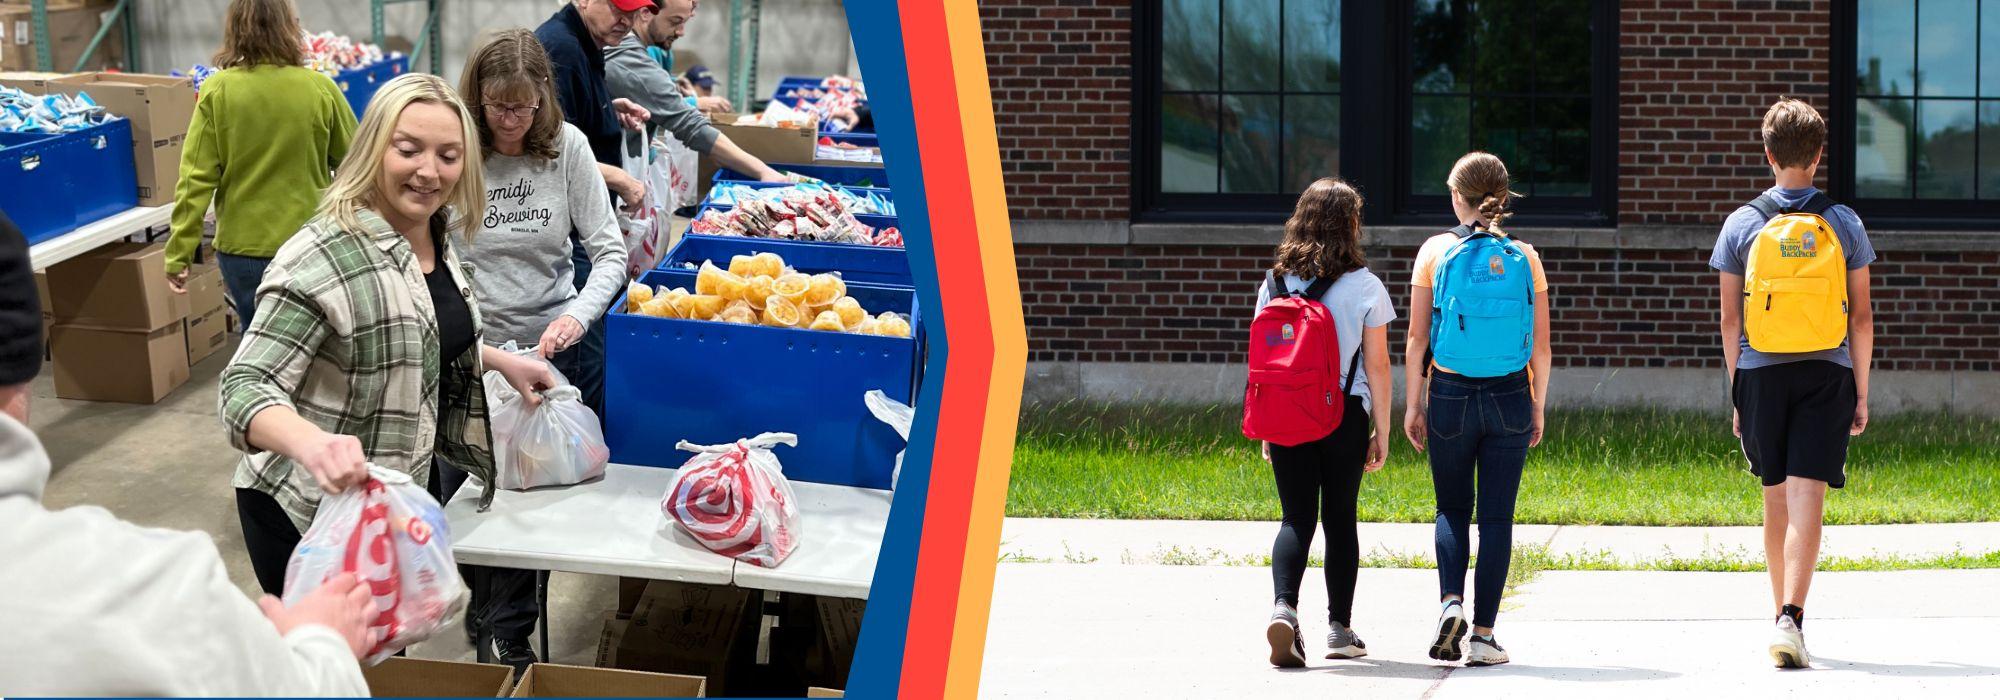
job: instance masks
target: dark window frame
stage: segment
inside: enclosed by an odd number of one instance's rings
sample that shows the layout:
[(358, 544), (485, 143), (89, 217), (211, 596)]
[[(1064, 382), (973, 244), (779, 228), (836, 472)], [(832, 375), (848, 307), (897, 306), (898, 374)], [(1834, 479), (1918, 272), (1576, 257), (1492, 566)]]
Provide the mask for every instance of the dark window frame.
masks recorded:
[[(1412, 3), (1408, 0), (1381, 2), (1351, 0), (1342, 3), (1341, 176), (1357, 186), (1369, 200), (1367, 223), (1379, 225), (1450, 225), (1452, 217), (1444, 195), (1414, 195), (1409, 187), (1412, 98), (1410, 44)], [(1160, 109), (1164, 91), (1160, 66), (1163, 35), (1161, 2), (1134, 2), (1132, 71), (1131, 218), (1138, 222), (1233, 223), (1282, 223), (1297, 199), (1291, 194), (1170, 193), (1160, 192)], [(1583, 197), (1537, 197), (1519, 199), (1515, 224), (1532, 226), (1614, 227), (1617, 219), (1618, 115), (1618, 10), (1616, 0), (1591, 0), (1591, 194)]]
[[(1864, 198), (1856, 196), (1856, 131), (1859, 87), (1856, 69), (1859, 56), (1858, 0), (1835, 0), (1832, 10), (1832, 43), (1828, 95), (1830, 100), (1828, 147), (1821, 168), (1832, 168), (1825, 180), (1830, 196), (1860, 212), (1871, 229), (1988, 230), (2000, 223), (2000, 201), (1972, 199), (1930, 199), (1908, 198)], [(1910, 168), (1914, 171), (1918, 158), (1914, 133), (1911, 139)], [(1975, 42), (1975, 66), (1984, 42)], [(1975, 107), (1974, 134), (1979, 132)], [(1921, 98), (1937, 101), (1951, 101), (1951, 98)], [(1920, 99), (1914, 94), (1907, 99)]]

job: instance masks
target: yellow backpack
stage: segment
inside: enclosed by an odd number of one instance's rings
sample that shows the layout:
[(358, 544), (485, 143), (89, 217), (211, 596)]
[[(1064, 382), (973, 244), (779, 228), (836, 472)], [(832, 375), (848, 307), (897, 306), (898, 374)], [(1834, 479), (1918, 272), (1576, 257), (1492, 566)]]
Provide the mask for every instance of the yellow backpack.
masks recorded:
[(1845, 340), (1848, 329), (1848, 303), (1845, 256), (1840, 241), (1824, 214), (1834, 203), (1822, 193), (1816, 193), (1799, 207), (1786, 208), (1770, 195), (1761, 196), (1746, 205), (1760, 213), (1766, 221), (1751, 243), (1745, 277), (1745, 331), (1751, 348), (1772, 353), (1803, 353), (1837, 348)]

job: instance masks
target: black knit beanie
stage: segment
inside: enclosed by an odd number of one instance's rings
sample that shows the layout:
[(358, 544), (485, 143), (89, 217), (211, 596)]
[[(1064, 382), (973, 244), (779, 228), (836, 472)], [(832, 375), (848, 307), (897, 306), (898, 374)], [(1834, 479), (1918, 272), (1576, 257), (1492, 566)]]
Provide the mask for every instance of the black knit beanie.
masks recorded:
[(0, 386), (11, 386), (30, 382), (41, 369), (43, 356), (41, 307), (29, 255), (29, 247), (23, 234), (4, 212), (0, 212)]

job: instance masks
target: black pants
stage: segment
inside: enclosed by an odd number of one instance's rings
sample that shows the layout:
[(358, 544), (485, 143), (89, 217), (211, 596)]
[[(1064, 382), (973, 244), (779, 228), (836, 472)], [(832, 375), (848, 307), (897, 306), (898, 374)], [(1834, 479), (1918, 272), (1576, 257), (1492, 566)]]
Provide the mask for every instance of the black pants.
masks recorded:
[[(534, 588), (537, 575), (535, 571), (471, 565), (460, 565), (460, 571), (472, 593), (467, 615), (477, 622), (490, 626), (494, 637), (525, 641), (529, 638), (538, 620), (538, 611)], [(444, 496), (438, 499), (442, 504), (470, 477), (468, 473), (442, 460), (436, 460), (432, 481), (434, 491), (442, 487)]]
[(1277, 600), (1296, 607), (1315, 526), (1323, 523), (1326, 532), (1325, 577), (1329, 603), (1329, 621), (1350, 625), (1359, 559), (1356, 502), (1370, 436), (1370, 419), (1358, 396), (1348, 396), (1341, 424), (1326, 438), (1296, 446), (1271, 445), (1271, 460), (1282, 511), (1281, 525), (1272, 550), (1272, 576)]
[(270, 595), (281, 596), (289, 560), (303, 536), (271, 495), (252, 489), (236, 488), (236, 503), (245, 543), (255, 575), (262, 590)]

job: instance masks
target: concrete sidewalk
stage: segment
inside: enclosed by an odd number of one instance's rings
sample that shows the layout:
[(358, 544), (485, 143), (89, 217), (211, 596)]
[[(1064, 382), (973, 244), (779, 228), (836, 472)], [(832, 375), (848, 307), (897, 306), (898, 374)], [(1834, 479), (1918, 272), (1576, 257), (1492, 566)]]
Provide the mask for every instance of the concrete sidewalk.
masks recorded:
[[(1006, 518), (999, 552), (1010, 559), (1075, 563), (1173, 563), (1237, 561), (1268, 556), (1279, 524), (1272, 522), (1125, 520)], [(1517, 545), (1543, 544), (1552, 555), (1609, 553), (1625, 561), (1737, 553), (1759, 561), (1763, 555), (1762, 527), (1653, 527), (1517, 525), (1513, 534)], [(2000, 523), (1828, 526), (1824, 532), (1821, 557), (1905, 556), (1915, 557), (1954, 553), (1983, 554), (2000, 548)], [(1431, 556), (1434, 551), (1432, 524), (1364, 523), (1359, 527), (1363, 553)], [(1323, 536), (1315, 534), (1313, 554), (1323, 552)]]
[(1495, 628), (1514, 663), (1490, 668), (1462, 668), (1426, 658), (1437, 609), (1437, 574), (1428, 570), (1366, 569), (1361, 572), (1352, 624), (1371, 649), (1371, 657), (1348, 661), (1324, 660), (1326, 590), (1312, 571), (1305, 580), (1301, 608), (1310, 663), (1305, 670), (1280, 670), (1269, 667), (1263, 633), (1272, 594), (1269, 569), (1251, 567), (1030, 563), (999, 565), (980, 689), (982, 697), (1300, 697), (1437, 698), (1584, 697), (1653, 698), (1722, 697), (1990, 697), (2000, 682), (2000, 663), (1986, 637), (2000, 616), (1984, 604), (2000, 583), (2000, 570), (1824, 573), (1816, 577), (1806, 630), (1814, 671), (1782, 671), (1772, 668), (1764, 649), (1770, 629), (1768, 578), (1762, 573), (1546, 572), (1511, 597)]

